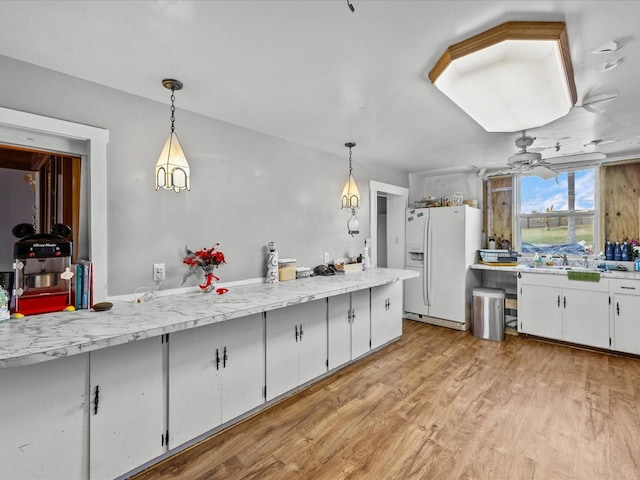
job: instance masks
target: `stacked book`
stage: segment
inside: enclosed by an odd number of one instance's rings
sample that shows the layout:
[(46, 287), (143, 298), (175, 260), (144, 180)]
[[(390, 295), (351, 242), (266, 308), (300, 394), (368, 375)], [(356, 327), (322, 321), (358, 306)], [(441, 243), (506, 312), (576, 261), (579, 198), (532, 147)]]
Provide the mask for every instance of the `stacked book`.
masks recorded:
[(93, 303), (93, 263), (87, 260), (79, 260), (76, 265), (75, 278), (76, 282), (75, 285), (75, 305), (76, 309), (88, 309), (92, 307)]

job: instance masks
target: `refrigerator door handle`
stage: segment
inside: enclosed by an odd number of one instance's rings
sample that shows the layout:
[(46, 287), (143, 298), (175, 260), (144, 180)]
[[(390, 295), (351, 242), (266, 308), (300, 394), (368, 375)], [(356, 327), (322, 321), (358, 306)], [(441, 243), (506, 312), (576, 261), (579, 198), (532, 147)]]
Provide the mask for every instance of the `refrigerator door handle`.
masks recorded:
[(429, 258), (430, 254), (429, 250), (430, 220), (430, 214), (429, 217), (425, 223), (425, 228), (423, 238), (424, 245), (423, 254), (423, 298), (425, 305), (430, 306), (429, 289), (430, 285), (429, 272)]

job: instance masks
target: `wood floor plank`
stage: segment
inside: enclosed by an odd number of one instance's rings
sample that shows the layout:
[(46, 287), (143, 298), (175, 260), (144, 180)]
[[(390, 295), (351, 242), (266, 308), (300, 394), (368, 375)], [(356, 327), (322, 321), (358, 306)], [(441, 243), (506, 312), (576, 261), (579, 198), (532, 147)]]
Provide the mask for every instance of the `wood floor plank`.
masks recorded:
[(202, 479), (247, 480), (293, 479), (316, 480), (510, 479), (597, 480), (640, 479), (640, 360), (587, 351), (510, 335), (501, 343), (474, 338), (468, 333), (405, 320), (403, 339), (264, 411), (135, 476), (135, 480)]

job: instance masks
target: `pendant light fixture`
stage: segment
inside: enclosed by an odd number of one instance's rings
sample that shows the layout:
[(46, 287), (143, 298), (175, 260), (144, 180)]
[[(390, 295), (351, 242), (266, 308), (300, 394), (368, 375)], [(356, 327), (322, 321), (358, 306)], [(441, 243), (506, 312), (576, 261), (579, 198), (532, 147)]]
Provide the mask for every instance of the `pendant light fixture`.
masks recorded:
[(349, 142), (344, 145), (349, 148), (349, 174), (342, 193), (342, 209), (347, 208), (351, 210), (351, 216), (347, 223), (348, 233), (352, 236), (359, 233), (359, 221), (356, 215), (355, 209), (360, 207), (360, 194), (357, 186), (352, 174), (352, 148), (356, 146), (354, 142)]
[(182, 190), (190, 190), (190, 168), (176, 133), (175, 132), (175, 108), (174, 104), (175, 98), (174, 92), (183, 88), (182, 82), (174, 79), (164, 79), (162, 83), (164, 87), (171, 90), (171, 132), (163, 148), (155, 167), (156, 171), (156, 191), (160, 188), (171, 190), (171, 189), (178, 193)]

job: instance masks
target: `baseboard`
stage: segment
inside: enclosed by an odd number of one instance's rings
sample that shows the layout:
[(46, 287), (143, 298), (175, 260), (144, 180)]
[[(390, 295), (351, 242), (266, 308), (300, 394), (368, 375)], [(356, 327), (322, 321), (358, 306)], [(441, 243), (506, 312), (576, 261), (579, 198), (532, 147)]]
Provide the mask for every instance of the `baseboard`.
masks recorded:
[(404, 318), (411, 320), (417, 321), (434, 325), (440, 326), (457, 330), (464, 331), (469, 330), (470, 326), (466, 323), (462, 323), (438, 318), (429, 316), (405, 312)]

